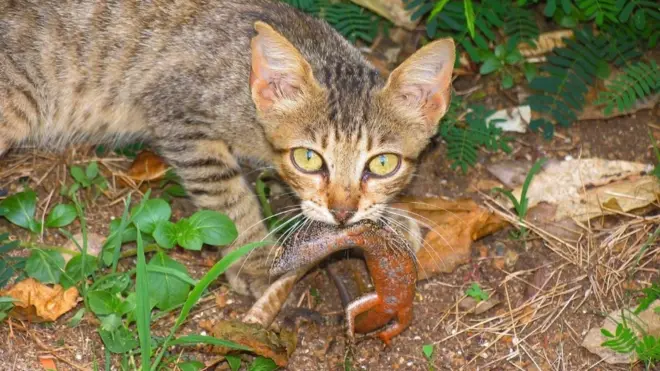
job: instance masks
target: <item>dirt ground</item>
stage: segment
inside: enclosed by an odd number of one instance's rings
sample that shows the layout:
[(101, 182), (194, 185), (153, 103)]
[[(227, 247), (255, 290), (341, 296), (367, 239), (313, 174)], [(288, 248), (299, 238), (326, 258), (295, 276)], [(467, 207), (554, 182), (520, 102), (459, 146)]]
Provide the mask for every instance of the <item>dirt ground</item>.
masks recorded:
[[(438, 370), (642, 370), (642, 365), (608, 365), (579, 345), (590, 328), (600, 325), (607, 312), (635, 303), (628, 291), (644, 287), (658, 277), (659, 258), (630, 277), (617, 277), (617, 285), (605, 285), (601, 268), (606, 265), (616, 271), (617, 265), (610, 250), (594, 250), (589, 261), (582, 265), (571, 264), (547, 247), (540, 238), (533, 239), (526, 247), (508, 237), (509, 230), (504, 230), (474, 243), (472, 261), (447, 274), (418, 283), (413, 324), (386, 349), (379, 340), (362, 337), (352, 349), (347, 349), (340, 304), (336, 288), (323, 268), (313, 271), (297, 285), (288, 305), (278, 318), (278, 323), (296, 307), (312, 309), (322, 315), (323, 321), (302, 321), (299, 329), (297, 348), (290, 361), (288, 370), (343, 370), (348, 363), (352, 370), (429, 370), (429, 363), (421, 352), (424, 344), (435, 343), (432, 365)], [(497, 180), (485, 170), (488, 165), (512, 160), (532, 162), (541, 156), (561, 160), (568, 157), (595, 157), (653, 163), (653, 157), (648, 135), (649, 129), (660, 139), (660, 107), (640, 112), (633, 116), (580, 122), (568, 129), (560, 129), (552, 141), (545, 141), (538, 133), (514, 134), (513, 155), (480, 152), (479, 163), (465, 175), (449, 168), (443, 143), (439, 140), (425, 152), (417, 177), (404, 193), (416, 196), (441, 196), (453, 199), (467, 197), (480, 200), (476, 191), (480, 182)], [(77, 310), (73, 310), (54, 323), (35, 324), (6, 321), (0, 324), (0, 370), (39, 370), (39, 356), (57, 357), (58, 370), (91, 369), (93, 363), (103, 364), (104, 351), (95, 321), (89, 315), (74, 329), (66, 324)], [(48, 203), (58, 202), (59, 181), (65, 178), (67, 166), (92, 160), (91, 152), (80, 150), (63, 154), (15, 153), (0, 161), (0, 190), (10, 194), (20, 190), (20, 181), (28, 181), (39, 193), (39, 216)], [(213, 285), (213, 294), (199, 303), (181, 333), (202, 332), (198, 324), (204, 320), (238, 318), (247, 311), (253, 301), (227, 291), (224, 283)], [(631, 237), (623, 243), (632, 245), (654, 227), (650, 224), (630, 224), (635, 216), (620, 216), (594, 221), (593, 246), (598, 249), (603, 239), (615, 228), (624, 228)], [(109, 221), (121, 215), (123, 192), (110, 200), (103, 198), (88, 205), (88, 223), (91, 231), (107, 237)], [(472, 282), (479, 282), (486, 290), (494, 290), (501, 303), (482, 314), (468, 314), (458, 308), (457, 301)], [(178, 249), (171, 256), (185, 264), (196, 279), (213, 264), (214, 254), (211, 248), (198, 253)], [(515, 307), (539, 291), (546, 299), (537, 312), (530, 313), (526, 326), (508, 328)], [(351, 259), (334, 263), (349, 286), (356, 271), (366, 278), (362, 261)], [(208, 361), (217, 357), (201, 348), (180, 348), (181, 356)], [(190, 213), (193, 209), (184, 199), (173, 203), (174, 219)], [(153, 328), (157, 334), (164, 335), (176, 318), (172, 315), (158, 320)], [(112, 157), (101, 160), (102, 165), (112, 168), (126, 168), (131, 160)], [(23, 240), (29, 236), (0, 218), (0, 231), (10, 231), (13, 237)], [(47, 244), (65, 244), (66, 240), (56, 233), (48, 232), (42, 239)], [(494, 256), (506, 255), (518, 258), (505, 268), (494, 264)], [(495, 97), (483, 101), (490, 107), (501, 107), (504, 103)], [(216, 369), (229, 369), (225, 363), (219, 363)], [(80, 227), (77, 222), (70, 229), (77, 233)], [(657, 209), (645, 216), (657, 215)], [(129, 259), (122, 264), (135, 264)]]

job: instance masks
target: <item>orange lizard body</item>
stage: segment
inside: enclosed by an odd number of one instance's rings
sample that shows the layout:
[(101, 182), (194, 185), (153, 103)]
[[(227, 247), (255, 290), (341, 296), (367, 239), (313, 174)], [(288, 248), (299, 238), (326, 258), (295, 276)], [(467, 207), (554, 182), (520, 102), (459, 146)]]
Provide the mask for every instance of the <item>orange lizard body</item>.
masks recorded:
[(367, 333), (383, 328), (377, 335), (387, 346), (392, 339), (406, 329), (412, 321), (413, 315), (412, 307), (416, 288), (417, 273), (412, 251), (390, 230), (377, 226), (372, 223), (363, 223), (342, 229), (325, 226), (319, 226), (306, 231), (305, 236), (294, 236), (276, 259), (271, 272), (278, 275), (305, 266), (316, 263), (334, 252), (358, 246), (363, 250), (366, 264), (375, 287), (375, 291), (360, 297), (349, 303), (345, 310), (346, 314), (348, 336), (352, 339), (355, 333)]

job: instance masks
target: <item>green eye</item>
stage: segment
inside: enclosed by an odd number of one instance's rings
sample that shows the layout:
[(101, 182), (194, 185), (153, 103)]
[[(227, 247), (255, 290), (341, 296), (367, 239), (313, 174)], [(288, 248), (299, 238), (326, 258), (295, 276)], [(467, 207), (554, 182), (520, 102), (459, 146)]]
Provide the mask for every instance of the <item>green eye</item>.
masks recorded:
[(319, 154), (312, 150), (307, 148), (295, 148), (292, 153), (292, 158), (295, 165), (303, 171), (308, 172), (315, 172), (321, 169), (323, 165), (323, 160)]
[(368, 170), (372, 173), (379, 176), (386, 176), (391, 174), (398, 170), (399, 166), (400, 160), (399, 156), (392, 154), (381, 154), (376, 156), (371, 159), (368, 165)]

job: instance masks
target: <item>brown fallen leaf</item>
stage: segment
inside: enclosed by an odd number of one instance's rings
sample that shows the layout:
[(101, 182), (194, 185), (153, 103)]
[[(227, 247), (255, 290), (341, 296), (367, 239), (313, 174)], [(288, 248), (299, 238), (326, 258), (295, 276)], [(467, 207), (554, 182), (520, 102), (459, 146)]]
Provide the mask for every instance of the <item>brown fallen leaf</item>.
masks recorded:
[[(268, 330), (258, 324), (252, 323), (246, 323), (238, 321), (221, 320), (217, 322), (209, 328), (209, 324), (200, 325), (208, 331), (215, 337), (231, 341), (250, 348), (255, 354), (270, 358), (280, 367), (285, 367), (288, 363), (289, 358), (294, 351), (296, 347), (297, 340), (295, 332), (283, 330), (278, 334), (273, 331)], [(226, 354), (234, 350), (224, 347), (218, 346), (214, 346), (213, 351), (220, 354)]]
[(16, 284), (8, 290), (0, 291), (0, 296), (9, 296), (19, 300), (13, 303), (14, 307), (9, 315), (14, 318), (35, 322), (54, 321), (62, 315), (75, 307), (79, 296), (78, 290), (74, 287), (64, 290), (61, 285), (56, 285), (52, 288), (41, 283), (31, 277)]
[(163, 161), (161, 157), (150, 151), (145, 150), (139, 153), (134, 160), (131, 166), (127, 172), (127, 176), (131, 179), (137, 182), (154, 181), (162, 179), (168, 168), (167, 164)]
[(417, 253), (417, 259), (420, 264), (418, 271), (419, 280), (426, 279), (441, 273), (450, 273), (458, 266), (470, 260), (472, 242), (497, 231), (504, 227), (508, 223), (500, 217), (481, 207), (471, 199), (448, 201), (438, 198), (424, 198), (404, 197), (393, 206), (407, 211), (423, 225), (429, 226), (430, 230), (425, 236), (423, 245)]
[[(96, 233), (91, 232), (87, 234), (87, 254), (93, 256), (97, 256), (101, 251), (103, 245), (105, 241), (106, 237)], [(78, 246), (83, 247), (83, 242), (82, 233), (76, 233), (67, 243), (64, 247), (69, 250), (74, 251), (78, 251)], [(68, 254), (63, 254), (66, 263), (72, 258), (72, 255)]]
[[(575, 159), (550, 163), (538, 174), (534, 178), (526, 194), (529, 200), (528, 207), (531, 208), (543, 202), (556, 206), (555, 214), (548, 220), (555, 222), (568, 218), (583, 222), (597, 216), (613, 214), (619, 212), (626, 212), (643, 207), (657, 200), (657, 196), (660, 192), (660, 183), (653, 175), (639, 175), (645, 174), (652, 170), (652, 165), (625, 161), (612, 161), (595, 158), (590, 159)], [(512, 207), (511, 203), (505, 196), (499, 195), (500, 202), (508, 207)], [(519, 186), (512, 191), (515, 198), (519, 199), (523, 188)]]

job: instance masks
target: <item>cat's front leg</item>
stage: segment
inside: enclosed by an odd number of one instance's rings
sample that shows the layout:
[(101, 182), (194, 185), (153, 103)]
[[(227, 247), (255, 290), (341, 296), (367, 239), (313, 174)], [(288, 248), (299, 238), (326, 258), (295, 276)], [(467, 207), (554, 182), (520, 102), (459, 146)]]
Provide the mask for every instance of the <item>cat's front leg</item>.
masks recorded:
[[(159, 152), (175, 169), (194, 204), (199, 208), (219, 211), (230, 217), (236, 225), (239, 234), (234, 243), (222, 251), (223, 256), (234, 249), (249, 243), (263, 240), (267, 235), (267, 229), (262, 220), (262, 215), (257, 198), (248, 185), (235, 158), (225, 143), (219, 140), (198, 140), (194, 142), (188, 142), (183, 149), (182, 144), (175, 141), (160, 144)], [(256, 298), (260, 297), (267, 287), (270, 278), (268, 274), (268, 260), (273, 258), (271, 253), (269, 257), (270, 246), (254, 249), (248, 257), (240, 260), (232, 265), (227, 271), (227, 277), (233, 290), (244, 295), (252, 295)]]

